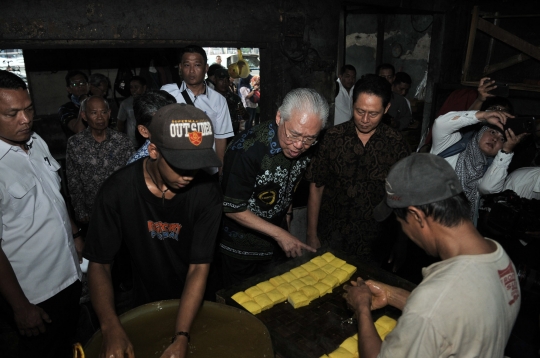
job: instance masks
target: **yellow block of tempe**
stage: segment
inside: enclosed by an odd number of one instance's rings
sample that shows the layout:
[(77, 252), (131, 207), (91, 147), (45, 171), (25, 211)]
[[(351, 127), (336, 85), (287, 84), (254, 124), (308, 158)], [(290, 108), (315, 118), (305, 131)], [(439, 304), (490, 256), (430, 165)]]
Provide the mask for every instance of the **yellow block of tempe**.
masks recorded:
[(348, 351), (353, 354), (357, 354), (358, 352), (358, 341), (353, 336), (348, 338), (339, 346), (344, 348)]
[(307, 285), (313, 286), (313, 285), (319, 281), (315, 280), (312, 276), (306, 276), (299, 279)]
[(309, 261), (315, 264), (319, 267), (321, 267), (327, 264), (329, 262), (325, 260), (325, 259), (320, 256), (318, 256)]
[(327, 261), (327, 263), (331, 262), (335, 257), (332, 253), (328, 252), (320, 256), (323, 258), (323, 259)]
[(347, 272), (341, 269), (338, 268), (332, 272), (331, 275), (336, 276), (334, 277), (338, 278), (340, 284), (345, 282), (347, 280), (347, 276), (348, 276)]
[(328, 274), (332, 274), (331, 273), (336, 270), (336, 267), (328, 263), (328, 264), (322, 267), (321, 269)]
[(230, 297), (238, 303), (241, 304), (250, 300), (252, 300), (253, 299), (244, 292), (242, 291), (232, 295), (234, 296)]
[(253, 298), (259, 295), (264, 293), (260, 288), (256, 286), (252, 286), (244, 291), (247, 295)]
[(290, 272), (297, 278), (305, 277), (305, 276), (309, 275), (309, 273), (308, 271), (301, 267), (297, 267), (290, 270)]
[(337, 268), (339, 268), (345, 264), (347, 262), (337, 257), (336, 257), (331, 261), (329, 263)]
[(308, 262), (300, 266), (301, 267), (305, 269), (306, 271), (310, 272), (315, 270), (319, 268), (319, 266), (312, 262)]
[(349, 280), (356, 271), (357, 269), (356, 267), (347, 263), (342, 266), (339, 268), (347, 272), (348, 276), (346, 280)]
[(337, 287), (339, 285), (339, 281), (336, 277), (331, 275), (328, 275), (319, 282), (321, 282), (333, 288)]
[(309, 273), (311, 277), (318, 281), (322, 280), (327, 274), (326, 272), (319, 268)]
[(320, 282), (319, 282), (312, 286), (319, 290), (319, 296), (321, 297), (326, 294), (332, 292), (332, 287), (324, 283)]
[(255, 301), (251, 300), (252, 301), (243, 302), (245, 303), (241, 304), (244, 308), (254, 315), (259, 313), (263, 310), (262, 309), (259, 304), (258, 305)]
[(377, 320), (374, 324), (377, 331), (382, 341), (383, 340), (384, 340), (389, 333), (394, 329), (397, 323), (397, 321), (387, 316), (383, 316)]
[(338, 347), (336, 350), (328, 354), (329, 358), (353, 358), (354, 356), (355, 355), (342, 347)]
[(301, 279), (296, 279), (298, 280), (291, 281), (290, 284), (291, 285), (298, 291), (301, 287), (306, 286), (306, 282), (305, 284)]
[(284, 280), (283, 277), (279, 276), (275, 276), (275, 277), (269, 279), (269, 282), (276, 287), (283, 283), (284, 283), (288, 282)]
[(264, 293), (262, 294), (257, 296), (252, 299), (260, 306), (261, 306), (261, 309), (264, 310), (271, 308), (274, 304), (272, 300), (265, 294)]
[(262, 292), (265, 293), (274, 289), (275, 289), (275, 286), (268, 281), (265, 281), (258, 283), (256, 286), (261, 289)]
[(285, 296), (288, 297), (289, 295), (290, 294), (297, 291), (297, 290), (295, 287), (288, 283), (284, 283), (275, 288)]
[(307, 306), (310, 302), (308, 298), (304, 293), (298, 291), (291, 293), (288, 297), (288, 302), (296, 309), (300, 307)]
[(297, 277), (290, 272), (287, 272), (281, 275), (281, 276), (287, 283), (291, 283), (290, 282), (297, 279)]
[(286, 296), (276, 289), (273, 290), (266, 293), (266, 295), (271, 299), (274, 304), (274, 305), (285, 301), (287, 300), (287, 296)]
[(305, 286), (300, 289), (300, 290), (303, 294), (304, 293), (309, 300), (310, 302), (320, 296), (319, 291), (318, 289), (312, 286)]

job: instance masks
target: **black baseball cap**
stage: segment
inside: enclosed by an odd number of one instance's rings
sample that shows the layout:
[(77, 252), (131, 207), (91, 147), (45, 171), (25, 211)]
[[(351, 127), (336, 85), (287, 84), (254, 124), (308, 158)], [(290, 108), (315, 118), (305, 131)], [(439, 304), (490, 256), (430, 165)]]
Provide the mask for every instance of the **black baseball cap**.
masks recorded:
[(385, 185), (386, 193), (386, 198), (375, 207), (373, 214), (376, 221), (384, 221), (392, 212), (394, 208), (405, 208), (409, 206), (423, 205), (443, 200), (459, 194), (463, 191), (460, 181), (451, 165), (443, 158), (432, 154), (422, 153), (414, 154), (402, 159), (392, 166), (387, 177)]
[(151, 143), (155, 144), (163, 156), (170, 165), (178, 169), (191, 170), (213, 167), (220, 167), (222, 163), (213, 149), (214, 141), (213, 127), (211, 122), (207, 115), (201, 110), (191, 105), (181, 104), (170, 104), (159, 109), (152, 118), (152, 122), (148, 128), (151, 135)]

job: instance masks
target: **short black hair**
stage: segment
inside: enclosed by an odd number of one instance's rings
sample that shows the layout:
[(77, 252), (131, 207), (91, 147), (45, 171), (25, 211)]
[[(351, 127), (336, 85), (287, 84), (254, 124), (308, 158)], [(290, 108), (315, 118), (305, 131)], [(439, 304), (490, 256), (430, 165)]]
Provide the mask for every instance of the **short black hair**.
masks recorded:
[(79, 70), (69, 70), (65, 77), (66, 87), (70, 87), (71, 83), (70, 84), (70, 79), (78, 75), (81, 75), (86, 79), (84, 80), (88, 82), (88, 76), (83, 72)]
[(394, 66), (388, 63), (383, 63), (378, 66), (376, 70), (376, 74), (379, 75), (381, 70), (388, 69), (392, 70), (392, 74), (395, 75), (395, 70)]
[(4, 70), (0, 70), (0, 88), (3, 89), (11, 89), (16, 90), (20, 88), (24, 89), (22, 90), (27, 90), (27, 87), (24, 81), (20, 77), (13, 73), (9, 71)]
[(207, 76), (209, 77), (214, 75), (215, 71), (221, 68), (225, 68), (222, 65), (215, 63), (211, 65), (210, 65), (208, 70), (207, 72)]
[(342, 75), (348, 70), (350, 71), (354, 71), (356, 74), (356, 70), (355, 67), (349, 64), (345, 64), (347, 65), (342, 66), (340, 70), (339, 74)]
[(181, 63), (183, 55), (186, 53), (196, 53), (200, 54), (203, 58), (205, 65), (207, 62), (207, 55), (204, 49), (201, 47), (197, 45), (192, 44), (183, 48), (179, 56), (179, 63)]
[(483, 103), (480, 110), (483, 111), (487, 110), (488, 108), (497, 106), (504, 107), (508, 109), (508, 113), (513, 115), (514, 113), (514, 108), (511, 102), (511, 101), (506, 98), (498, 96), (494, 96), (496, 97), (488, 97)]
[(369, 74), (364, 76), (356, 82), (353, 93), (353, 103), (355, 103), (361, 93), (365, 93), (377, 96), (381, 98), (385, 109), (389, 102), (390, 103), (392, 94), (391, 87), (390, 83), (385, 79), (377, 75)]
[[(467, 220), (470, 220), (470, 211), (471, 209), (470, 204), (464, 192), (461, 193), (446, 199), (439, 201), (423, 205), (413, 205), (423, 212), (427, 217), (431, 217), (436, 222), (447, 227), (454, 227), (462, 223)], [(407, 220), (408, 208), (394, 208), (395, 215), (406, 222)]]
[(161, 108), (167, 105), (177, 103), (176, 99), (169, 93), (163, 90), (151, 90), (135, 98), (133, 106), (135, 119), (137, 125), (143, 125), (147, 127), (150, 125), (153, 115)]
[(145, 78), (140, 76), (133, 76), (130, 80), (130, 84), (133, 81), (138, 81), (141, 85), (142, 86), (146, 86), (147, 82)]
[(405, 83), (410, 85), (412, 84), (412, 80), (409, 74), (408, 74), (404, 72), (399, 72), (395, 74), (395, 78), (393, 84), (396, 85), (400, 84), (401, 83)]

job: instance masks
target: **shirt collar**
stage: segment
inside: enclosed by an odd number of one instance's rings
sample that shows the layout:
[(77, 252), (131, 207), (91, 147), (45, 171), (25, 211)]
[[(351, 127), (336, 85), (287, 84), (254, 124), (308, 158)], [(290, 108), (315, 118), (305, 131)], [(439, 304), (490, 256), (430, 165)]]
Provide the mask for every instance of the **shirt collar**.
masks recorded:
[[(91, 128), (89, 127), (88, 127), (82, 132), (83, 134), (83, 136), (90, 140), (90, 139), (95, 142), (98, 143), (93, 136), (91, 132)], [(105, 130), (106, 134), (106, 138), (105, 139), (102, 143), (106, 141), (110, 140), (111, 135), (111, 131), (110, 128), (107, 127)]]
[[(180, 87), (180, 92), (184, 91), (185, 89), (189, 93), (194, 97), (195, 97), (192, 91), (189, 89), (184, 81), (182, 81), (182, 83)], [(207, 85), (206, 81), (203, 81), (205, 88), (204, 92), (197, 96), (206, 95), (208, 98), (209, 96), (210, 89)]]
[[(11, 150), (15, 149), (20, 148), (20, 147), (12, 145), (2, 140), (0, 140), (0, 159), (1, 159)], [(33, 143), (34, 138), (37, 138), (35, 134), (36, 133), (32, 133), (29, 139), (26, 143), (29, 147), (31, 147)]]

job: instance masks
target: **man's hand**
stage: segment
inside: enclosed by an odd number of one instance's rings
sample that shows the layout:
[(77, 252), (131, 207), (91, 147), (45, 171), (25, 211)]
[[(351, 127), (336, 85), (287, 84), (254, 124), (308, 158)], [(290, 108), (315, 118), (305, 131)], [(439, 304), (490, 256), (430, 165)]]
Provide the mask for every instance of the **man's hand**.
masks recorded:
[(516, 136), (510, 128), (505, 131), (506, 136), (506, 140), (502, 148), (505, 152), (509, 152), (507, 153), (513, 152), (514, 147), (523, 140), (523, 138), (527, 136), (528, 133), (523, 133), (519, 135)]
[(84, 240), (82, 236), (80, 236), (74, 239), (74, 241), (75, 247), (79, 261), (80, 264), (82, 264), (83, 259), (82, 254), (84, 247)]
[[(370, 292), (370, 309), (374, 310), (382, 308), (389, 304), (388, 299), (391, 286), (385, 284), (378, 281), (371, 280), (365, 281), (360, 277), (358, 277), (356, 282), (351, 280), (352, 287), (347, 285), (343, 287), (346, 291), (354, 287), (358, 287), (360, 283), (368, 288)], [(347, 302), (349, 299), (347, 296)]]
[(480, 80), (478, 88), (478, 100), (482, 102), (483, 102), (489, 97), (494, 97), (494, 95), (490, 93), (489, 92), (496, 88), (495, 81), (490, 79), (489, 77), (485, 77)]
[(183, 336), (176, 336), (176, 338), (174, 342), (167, 348), (161, 356), (160, 358), (181, 358), (185, 357), (187, 352), (188, 342), (187, 337)]
[(496, 126), (503, 130), (505, 125), (508, 118), (514, 118), (514, 116), (502, 111), (477, 111), (476, 114), (476, 118), (480, 120)]
[(284, 232), (283, 234), (275, 238), (281, 248), (286, 254), (287, 257), (292, 257), (294, 258), (302, 255), (302, 249), (312, 252), (317, 252), (314, 248), (303, 243), (295, 237), (288, 232)]
[(103, 338), (100, 355), (98, 356), (101, 358), (135, 358), (133, 347), (130, 341), (122, 327), (117, 327), (109, 331), (103, 331)]
[(306, 244), (315, 249), (319, 249), (321, 246), (321, 244), (317, 234), (309, 234), (308, 232), (306, 239)]
[(359, 277), (355, 283), (355, 281), (351, 281), (352, 286), (344, 285), (344, 289), (347, 293), (343, 295), (350, 307), (352, 307), (356, 312), (364, 308), (372, 308), (372, 293), (370, 289), (366, 284), (364, 280)]
[(48, 323), (52, 322), (47, 313), (41, 308), (35, 305), (31, 304), (30, 305), (21, 307), (20, 309), (14, 309), (14, 319), (20, 334), (28, 337), (35, 336), (39, 335), (41, 333), (45, 333), (46, 329), (44, 322)]

